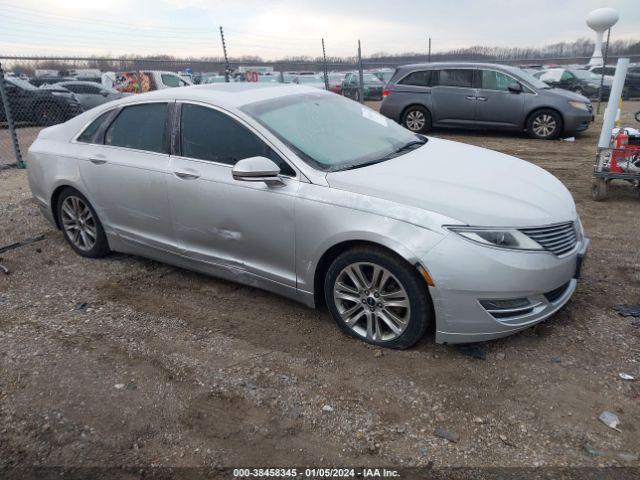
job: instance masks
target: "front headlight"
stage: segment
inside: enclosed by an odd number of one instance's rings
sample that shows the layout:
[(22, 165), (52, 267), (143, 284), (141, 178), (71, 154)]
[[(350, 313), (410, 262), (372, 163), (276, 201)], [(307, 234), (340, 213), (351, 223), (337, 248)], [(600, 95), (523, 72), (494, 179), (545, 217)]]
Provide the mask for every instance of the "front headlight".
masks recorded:
[(523, 233), (516, 229), (465, 227), (452, 226), (447, 228), (465, 238), (480, 244), (502, 248), (526, 250), (544, 250), (543, 247)]
[(573, 107), (581, 110), (588, 111), (588, 106), (586, 103), (578, 101), (569, 101), (568, 103)]

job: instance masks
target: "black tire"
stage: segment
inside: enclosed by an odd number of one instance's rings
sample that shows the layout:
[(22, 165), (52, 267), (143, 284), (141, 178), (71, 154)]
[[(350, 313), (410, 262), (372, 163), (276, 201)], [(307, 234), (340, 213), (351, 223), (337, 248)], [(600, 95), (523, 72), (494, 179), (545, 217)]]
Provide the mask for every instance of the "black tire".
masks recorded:
[(637, 122), (640, 122), (640, 111), (639, 111), (635, 113), (635, 118)]
[[(555, 139), (559, 137), (563, 130), (563, 124), (561, 116), (556, 111), (549, 109), (542, 109), (534, 112), (530, 115), (527, 121), (527, 133), (531, 138), (549, 140)], [(551, 124), (554, 127), (551, 129)]]
[(606, 199), (607, 195), (607, 183), (606, 179), (602, 178), (595, 178), (592, 184), (592, 198), (596, 201), (602, 201)]
[[(427, 329), (433, 323), (433, 309), (425, 282), (417, 270), (400, 257), (382, 248), (373, 246), (363, 246), (354, 248), (344, 252), (335, 259), (327, 271), (324, 282), (324, 290), (325, 300), (331, 314), (340, 328), (349, 335), (371, 344), (389, 348), (406, 349), (417, 343), (424, 335)], [(334, 288), (340, 275), (351, 265), (365, 263), (373, 268), (373, 265), (386, 269), (391, 275), (387, 281), (386, 285), (399, 286), (407, 294), (409, 309), (405, 311), (407, 320), (403, 332), (393, 338), (383, 339), (367, 338), (366, 334), (356, 332), (356, 328), (361, 329), (366, 328), (369, 307), (374, 309), (366, 303), (363, 291), (361, 299), (364, 317), (360, 316), (357, 324), (352, 328), (342, 318), (334, 297)], [(354, 300), (341, 300), (340, 308), (346, 310), (360, 304)], [(378, 320), (380, 331), (387, 330), (387, 335), (394, 335), (387, 323)], [(373, 299), (373, 291), (367, 291), (368, 298)], [(385, 285), (381, 284), (381, 291), (385, 290)], [(384, 301), (382, 291), (379, 300)], [(367, 276), (366, 266), (362, 271)], [(379, 309), (394, 308), (398, 307), (385, 307)], [(371, 281), (372, 274), (366, 280)]]
[[(100, 258), (110, 253), (110, 249), (108, 243), (103, 227), (93, 207), (85, 196), (72, 187), (67, 187), (61, 193), (58, 198), (56, 208), (58, 223), (67, 242), (76, 253), (84, 257), (93, 258)], [(65, 227), (63, 213), (63, 205), (67, 199), (72, 199), (73, 197), (80, 199), (89, 210), (91, 214), (92, 224), (95, 228), (96, 237), (95, 242), (91, 248), (83, 249), (76, 245), (69, 232)]]
[(401, 123), (407, 129), (415, 133), (425, 133), (432, 129), (432, 118), (429, 111), (424, 107), (417, 105), (408, 108), (403, 114)]

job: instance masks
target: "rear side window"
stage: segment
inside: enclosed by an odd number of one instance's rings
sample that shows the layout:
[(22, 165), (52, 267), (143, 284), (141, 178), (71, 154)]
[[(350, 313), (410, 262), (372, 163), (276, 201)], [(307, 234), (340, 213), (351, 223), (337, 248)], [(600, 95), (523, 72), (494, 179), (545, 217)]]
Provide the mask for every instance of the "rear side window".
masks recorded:
[(100, 144), (102, 143), (102, 139), (98, 137), (100, 131), (102, 126), (109, 121), (113, 114), (112, 110), (106, 112), (101, 115), (87, 126), (83, 132), (78, 136), (77, 141), (85, 143), (93, 143)]
[(269, 158), (279, 166), (283, 175), (295, 176), (293, 169), (273, 151), (270, 147), (245, 127), (227, 115), (214, 109), (192, 104), (183, 104), (181, 116), (181, 155), (185, 157), (212, 161), (232, 165), (240, 160), (257, 156), (261, 156)]
[(106, 132), (104, 145), (110, 145), (166, 154), (165, 131), (167, 103), (150, 103), (125, 107), (116, 118)]
[(431, 85), (431, 71), (417, 71), (411, 73), (402, 79), (399, 83), (405, 85), (419, 86), (423, 87), (427, 87)]
[(444, 70), (439, 70), (437, 84), (434, 80), (433, 85), (458, 87), (467, 87), (471, 88), (473, 85), (473, 79), (474, 69), (442, 69)]

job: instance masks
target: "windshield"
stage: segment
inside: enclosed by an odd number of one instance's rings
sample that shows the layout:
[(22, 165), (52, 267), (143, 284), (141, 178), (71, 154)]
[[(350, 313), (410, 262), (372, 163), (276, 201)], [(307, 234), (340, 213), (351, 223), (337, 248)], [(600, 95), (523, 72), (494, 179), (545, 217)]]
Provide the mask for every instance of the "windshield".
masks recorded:
[(377, 84), (382, 83), (380, 79), (375, 75), (371, 73), (367, 73), (363, 74), (363, 81), (367, 83), (375, 83)]
[(426, 138), (412, 133), (378, 113), (358, 103), (333, 94), (315, 93), (291, 95), (247, 105), (241, 109), (260, 123), (296, 152), (305, 161), (315, 168), (325, 171), (333, 171), (351, 168), (386, 160), (404, 148), (413, 145), (418, 146), (426, 142)]
[(507, 71), (511, 71), (521, 78), (524, 81), (534, 88), (539, 89), (550, 89), (550, 86), (536, 77), (524, 70), (519, 68), (513, 67), (509, 67), (511, 68), (506, 68)]
[(37, 90), (37, 87), (36, 87), (27, 81), (19, 78), (17, 77), (6, 76), (5, 79), (6, 80), (21, 88), (25, 90)]

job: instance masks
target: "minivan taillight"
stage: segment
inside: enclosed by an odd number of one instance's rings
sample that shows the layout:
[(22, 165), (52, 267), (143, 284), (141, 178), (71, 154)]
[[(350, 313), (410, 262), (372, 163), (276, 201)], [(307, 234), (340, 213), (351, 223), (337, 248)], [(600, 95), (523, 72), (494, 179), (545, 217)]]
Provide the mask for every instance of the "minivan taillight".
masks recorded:
[(389, 95), (392, 92), (389, 90), (385, 89), (382, 94), (383, 98)]

